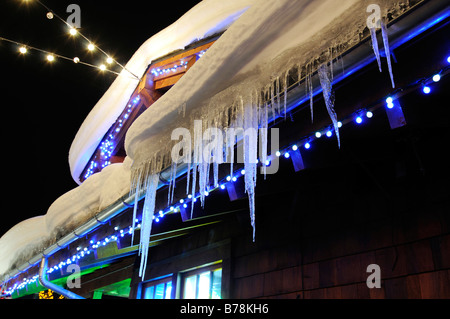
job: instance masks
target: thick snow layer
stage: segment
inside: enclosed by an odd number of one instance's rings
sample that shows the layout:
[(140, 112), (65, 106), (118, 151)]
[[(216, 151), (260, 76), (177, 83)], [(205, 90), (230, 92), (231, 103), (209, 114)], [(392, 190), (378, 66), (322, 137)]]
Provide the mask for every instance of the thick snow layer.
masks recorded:
[[(153, 36), (138, 49), (125, 67), (134, 74), (142, 76), (151, 62), (178, 49), (182, 49), (192, 43), (225, 30), (251, 5), (257, 0), (204, 0), (185, 14), (175, 23)], [(117, 78), (89, 114), (80, 128), (72, 144), (69, 154), (69, 163), (73, 179), (80, 184), (79, 177), (106, 132), (116, 120), (125, 107), (131, 95), (139, 82), (124, 70)]]

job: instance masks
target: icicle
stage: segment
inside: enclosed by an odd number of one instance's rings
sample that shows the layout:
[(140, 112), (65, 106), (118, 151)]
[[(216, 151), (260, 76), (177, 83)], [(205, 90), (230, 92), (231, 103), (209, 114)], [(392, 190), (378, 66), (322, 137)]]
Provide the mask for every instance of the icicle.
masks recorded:
[(370, 32), (372, 41), (372, 46), (374, 53), (376, 57), (379, 68), (379, 71), (382, 72), (381, 61), (377, 38), (376, 33), (376, 29), (374, 28), (370, 28)]
[(143, 276), (144, 276), (147, 264), (150, 239), (154, 213), (155, 209), (156, 195), (159, 179), (159, 173), (153, 174), (148, 177), (147, 181), (145, 199), (142, 214), (141, 229), (140, 238), (139, 253), (141, 257), (141, 260), (139, 272), (139, 276), (144, 280)]
[(338, 122), (336, 113), (334, 109), (334, 94), (332, 88), (332, 83), (329, 76), (329, 68), (327, 64), (323, 64), (319, 67), (318, 72), (325, 102), (327, 110), (332, 121), (335, 131), (338, 142), (338, 146), (340, 147), (340, 140)]
[(170, 176), (168, 194), (168, 201), (167, 205), (170, 205), (173, 201), (174, 192), (176, 179), (177, 163), (176, 162), (172, 162)]
[(392, 85), (393, 88), (395, 88), (395, 84), (393, 75), (392, 66), (390, 49), (388, 37), (386, 23), (385, 25), (384, 21), (381, 21), (381, 27), (382, 35), (385, 51), (386, 56)]
[(277, 97), (277, 113), (280, 114), (281, 114), (281, 110), (280, 93), (280, 77), (278, 76), (276, 80), (276, 87), (277, 93), (276, 91)]
[(137, 211), (139, 199), (140, 189), (141, 177), (142, 171), (140, 171), (139, 175), (136, 181), (135, 192), (134, 204), (133, 211), (133, 215), (131, 224), (132, 236), (131, 242), (133, 245), (134, 241), (134, 238), (135, 222), (137, 214)]
[(285, 75), (284, 82), (284, 118), (286, 121), (287, 105), (287, 96), (288, 84), (289, 70), (288, 70)]
[(191, 165), (191, 161), (187, 161), (187, 167), (186, 180), (187, 178), (186, 187), (186, 194), (189, 194), (190, 178)]
[(276, 118), (275, 103), (275, 94), (274, 92), (275, 88), (272, 83), (270, 87), (271, 102), (271, 106), (272, 112), (273, 120), (274, 122)]
[(257, 143), (258, 117), (258, 113), (256, 109), (253, 105), (246, 106), (244, 117), (244, 129), (245, 133), (244, 138), (244, 165), (245, 173), (245, 189), (249, 198), (249, 204), (251, 224), (253, 228), (253, 241), (255, 241), (255, 206), (254, 191), (256, 184), (256, 175), (257, 153), (258, 146)]
[[(260, 153), (261, 157), (260, 158), (262, 163), (265, 163), (267, 159), (267, 142), (268, 138), (267, 134), (268, 130), (267, 131), (268, 125), (268, 108), (267, 103), (264, 103), (263, 107), (259, 108), (261, 109), (260, 115), (259, 132)], [(264, 178), (266, 178), (266, 165), (262, 165), (263, 170)]]
[(309, 97), (310, 101), (310, 108), (311, 118), (311, 122), (313, 122), (313, 117), (314, 119), (313, 112), (313, 96), (312, 77), (312, 71), (310, 72), (308, 72), (308, 64), (306, 67), (306, 75), (305, 79), (306, 93)]
[(191, 194), (192, 198), (191, 213), (191, 219), (193, 214), (194, 201), (196, 192), (195, 193), (196, 188), (197, 178), (197, 171), (200, 170), (200, 166), (202, 162), (203, 154), (203, 142), (202, 121), (200, 120), (194, 120), (194, 149), (193, 154), (192, 177), (192, 189)]

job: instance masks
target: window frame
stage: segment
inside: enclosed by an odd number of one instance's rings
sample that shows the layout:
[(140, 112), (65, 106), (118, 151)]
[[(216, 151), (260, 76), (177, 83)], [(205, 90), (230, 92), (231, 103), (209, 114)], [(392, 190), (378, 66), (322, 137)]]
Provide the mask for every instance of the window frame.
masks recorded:
[[(210, 265), (198, 267), (194, 268), (196, 269), (189, 270), (182, 272), (179, 280), (180, 286), (179, 298), (184, 300), (185, 292), (185, 282), (186, 278), (193, 276), (197, 276), (196, 279), (196, 290), (194, 299), (198, 299), (199, 289), (199, 277), (201, 273), (210, 272), (210, 286), (209, 291), (210, 299), (212, 299), (212, 288), (213, 282), (212, 280), (213, 276), (213, 272), (217, 270), (221, 269), (223, 274), (223, 269), (222, 262), (218, 262), (220, 263), (215, 263)], [(221, 277), (221, 299), (222, 297), (223, 275)]]

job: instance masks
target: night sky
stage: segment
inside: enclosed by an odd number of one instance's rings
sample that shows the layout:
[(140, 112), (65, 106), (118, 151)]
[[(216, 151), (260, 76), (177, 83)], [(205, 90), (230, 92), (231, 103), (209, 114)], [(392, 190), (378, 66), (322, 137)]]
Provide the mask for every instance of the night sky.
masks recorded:
[[(71, 144), (79, 128), (91, 109), (107, 90), (117, 75), (61, 59), (48, 64), (43, 53), (32, 50), (23, 55), (18, 52), (19, 46), (0, 40), (0, 108), (2, 112), (1, 121), (1, 177), (3, 193), (1, 206), (0, 237), (16, 224), (28, 218), (45, 214), (52, 203), (60, 196), (77, 186), (70, 174), (68, 155)], [(124, 66), (140, 45), (153, 35), (171, 24), (199, 2), (191, 0), (171, 3), (167, 2), (162, 9), (161, 2), (132, 0), (117, 2), (102, 0), (42, 0), (42, 2), (62, 18), (67, 19), (66, 9), (73, 2), (81, 7), (81, 32)], [(25, 44), (72, 58), (77, 56), (83, 61), (96, 65), (102, 64), (106, 57), (98, 51), (90, 52), (86, 50), (87, 42), (80, 37), (69, 35), (67, 26), (55, 17), (50, 21), (46, 16), (47, 10), (33, 0), (1, 0), (0, 5), (0, 36)], [(120, 72), (120, 68), (113, 69)]]

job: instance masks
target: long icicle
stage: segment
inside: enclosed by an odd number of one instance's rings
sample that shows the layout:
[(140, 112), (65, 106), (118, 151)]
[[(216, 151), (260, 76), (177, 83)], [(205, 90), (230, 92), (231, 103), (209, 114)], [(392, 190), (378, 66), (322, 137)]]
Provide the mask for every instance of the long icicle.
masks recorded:
[(391, 79), (392, 87), (395, 88), (395, 84), (393, 74), (392, 66), (391, 55), (388, 37), (387, 28), (387, 27), (384, 21), (381, 21), (381, 27), (382, 35), (385, 51), (386, 56), (387, 60), (390, 77)]
[(149, 247), (151, 231), (153, 222), (153, 218), (155, 209), (156, 195), (159, 179), (159, 174), (157, 173), (149, 176), (146, 184), (146, 192), (143, 210), (142, 213), (141, 230), (140, 239), (139, 252), (141, 256), (141, 260), (139, 272), (139, 276), (144, 280), (144, 276), (147, 264)]
[(378, 64), (379, 70), (381, 73), (382, 71), (381, 60), (380, 55), (377, 38), (376, 33), (376, 29), (374, 28), (370, 28), (371, 39), (372, 41), (372, 47)]

